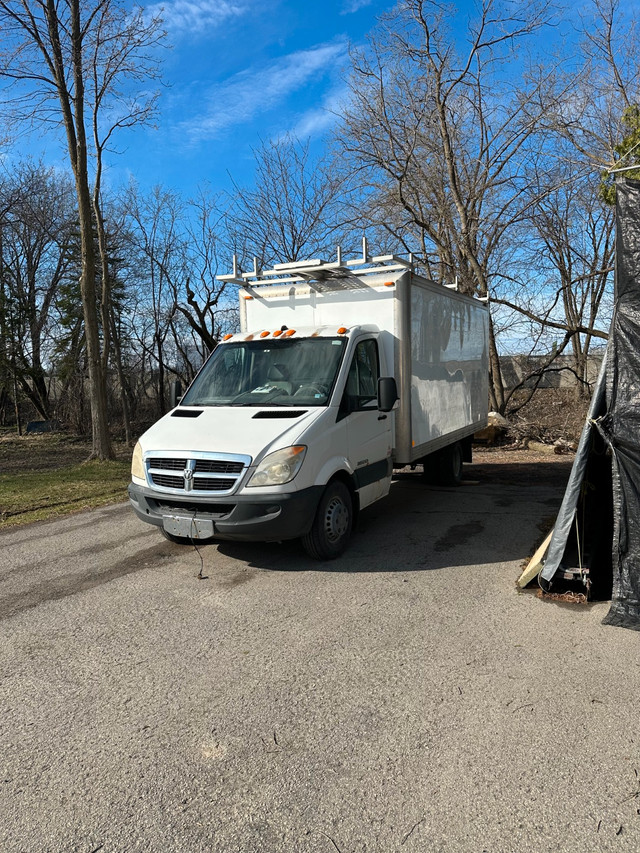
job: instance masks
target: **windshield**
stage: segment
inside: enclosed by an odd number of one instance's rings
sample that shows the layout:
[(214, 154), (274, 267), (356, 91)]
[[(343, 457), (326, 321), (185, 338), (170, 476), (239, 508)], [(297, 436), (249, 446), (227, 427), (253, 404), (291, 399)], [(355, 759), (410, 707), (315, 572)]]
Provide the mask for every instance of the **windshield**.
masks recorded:
[(338, 371), (346, 343), (345, 338), (316, 338), (299, 339), (288, 338), (227, 343), (218, 346), (181, 401), (181, 405), (224, 406), (323, 406), (327, 405)]

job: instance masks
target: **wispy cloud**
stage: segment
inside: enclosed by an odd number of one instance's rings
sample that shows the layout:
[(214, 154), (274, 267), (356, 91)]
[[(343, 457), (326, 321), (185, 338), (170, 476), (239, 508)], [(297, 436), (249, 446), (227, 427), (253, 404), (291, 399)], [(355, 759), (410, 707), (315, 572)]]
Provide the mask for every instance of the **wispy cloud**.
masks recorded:
[(370, 5), (373, 0), (345, 0), (345, 1), (340, 12), (341, 15), (345, 15), (354, 13)]
[(311, 82), (316, 82), (320, 76), (333, 70), (346, 55), (347, 44), (344, 39), (316, 46), (281, 57), (260, 68), (252, 68), (239, 73), (210, 90), (206, 99), (209, 105), (205, 113), (181, 125), (180, 130), (192, 144), (208, 139), (216, 138), (230, 128), (250, 121), (285, 102), (288, 97)]
[(293, 135), (300, 139), (314, 138), (320, 136), (335, 124), (341, 115), (348, 97), (349, 90), (345, 84), (341, 83), (340, 85), (330, 90), (324, 97), (321, 105), (306, 111), (299, 117), (292, 130)]
[(147, 15), (161, 15), (165, 27), (169, 32), (178, 35), (188, 33), (200, 35), (205, 31), (219, 26), (226, 21), (244, 15), (249, 9), (248, 2), (230, 2), (230, 0), (168, 0), (164, 2), (152, 4), (146, 7)]

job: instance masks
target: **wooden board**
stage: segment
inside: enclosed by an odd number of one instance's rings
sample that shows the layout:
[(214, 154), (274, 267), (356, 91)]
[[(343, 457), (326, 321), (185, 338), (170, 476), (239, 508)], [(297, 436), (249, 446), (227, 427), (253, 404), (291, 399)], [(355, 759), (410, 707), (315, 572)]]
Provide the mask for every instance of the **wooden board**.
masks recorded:
[(553, 529), (539, 547), (522, 573), (517, 582), (517, 586), (522, 589), (526, 587), (539, 573), (543, 567), (543, 560), (545, 556), (553, 534)]

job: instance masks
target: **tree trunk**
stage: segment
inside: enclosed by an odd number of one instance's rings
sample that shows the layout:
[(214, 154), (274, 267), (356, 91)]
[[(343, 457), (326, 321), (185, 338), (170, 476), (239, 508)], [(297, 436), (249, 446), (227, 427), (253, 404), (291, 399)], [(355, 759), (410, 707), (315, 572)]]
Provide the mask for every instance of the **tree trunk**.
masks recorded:
[(159, 415), (162, 416), (166, 413), (166, 407), (164, 383), (165, 377), (165, 366), (163, 358), (163, 349), (161, 337), (157, 333), (156, 338), (158, 366), (158, 395), (157, 399)]
[(505, 403), (504, 388), (499, 358), (496, 344), (492, 319), (489, 314), (489, 361), (490, 383), (489, 390), (490, 406), (491, 410), (503, 414), (505, 409)]
[(50, 419), (50, 410), (47, 400), (46, 395), (43, 397), (38, 388), (34, 379), (32, 378), (33, 385), (30, 385), (25, 375), (20, 370), (20, 375), (18, 375), (18, 370), (16, 366), (16, 375), (14, 376), (16, 387), (20, 388), (26, 398), (30, 401), (37, 412), (44, 420)]
[(68, 124), (67, 131), (71, 161), (74, 168), (78, 207), (82, 262), (80, 286), (84, 320), (88, 362), (92, 432), (92, 458), (109, 459), (114, 457), (108, 427), (106, 384), (106, 373), (102, 364), (96, 293), (96, 272), (92, 220), (92, 206), (88, 175), (86, 131), (84, 121), (84, 90), (82, 40), (80, 16), (80, 0), (71, 0), (70, 5), (72, 24), (75, 123), (75, 134), (70, 134)]
[(120, 392), (123, 415), (123, 422), (125, 434), (125, 441), (128, 447), (132, 444), (131, 429), (131, 424), (129, 400), (129, 395), (127, 385), (127, 378), (125, 375), (122, 364), (122, 357), (120, 343), (120, 339), (113, 314), (111, 310), (110, 323), (111, 321), (111, 334), (112, 346), (120, 388)]
[[(92, 458), (107, 459), (114, 457), (109, 434), (108, 425), (106, 386), (106, 374), (102, 366), (99, 326), (97, 312), (95, 284), (95, 260), (93, 243), (91, 205), (87, 182), (82, 180), (82, 172), (77, 180), (82, 261), (82, 270), (80, 282), (88, 363), (90, 400), (92, 429)], [(86, 150), (78, 150), (79, 162), (84, 162), (86, 170)]]

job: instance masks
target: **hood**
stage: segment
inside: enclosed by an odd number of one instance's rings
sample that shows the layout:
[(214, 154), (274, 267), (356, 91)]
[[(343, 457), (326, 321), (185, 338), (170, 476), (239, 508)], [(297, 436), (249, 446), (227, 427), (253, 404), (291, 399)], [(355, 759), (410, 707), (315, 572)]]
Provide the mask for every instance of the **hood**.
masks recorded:
[[(249, 455), (254, 460), (265, 451), (275, 450), (295, 443), (303, 431), (327, 409), (323, 408), (299, 409), (245, 407), (178, 407), (158, 421), (140, 437), (140, 442), (144, 454), (153, 451), (207, 452)], [(304, 413), (292, 416), (295, 411)]]

